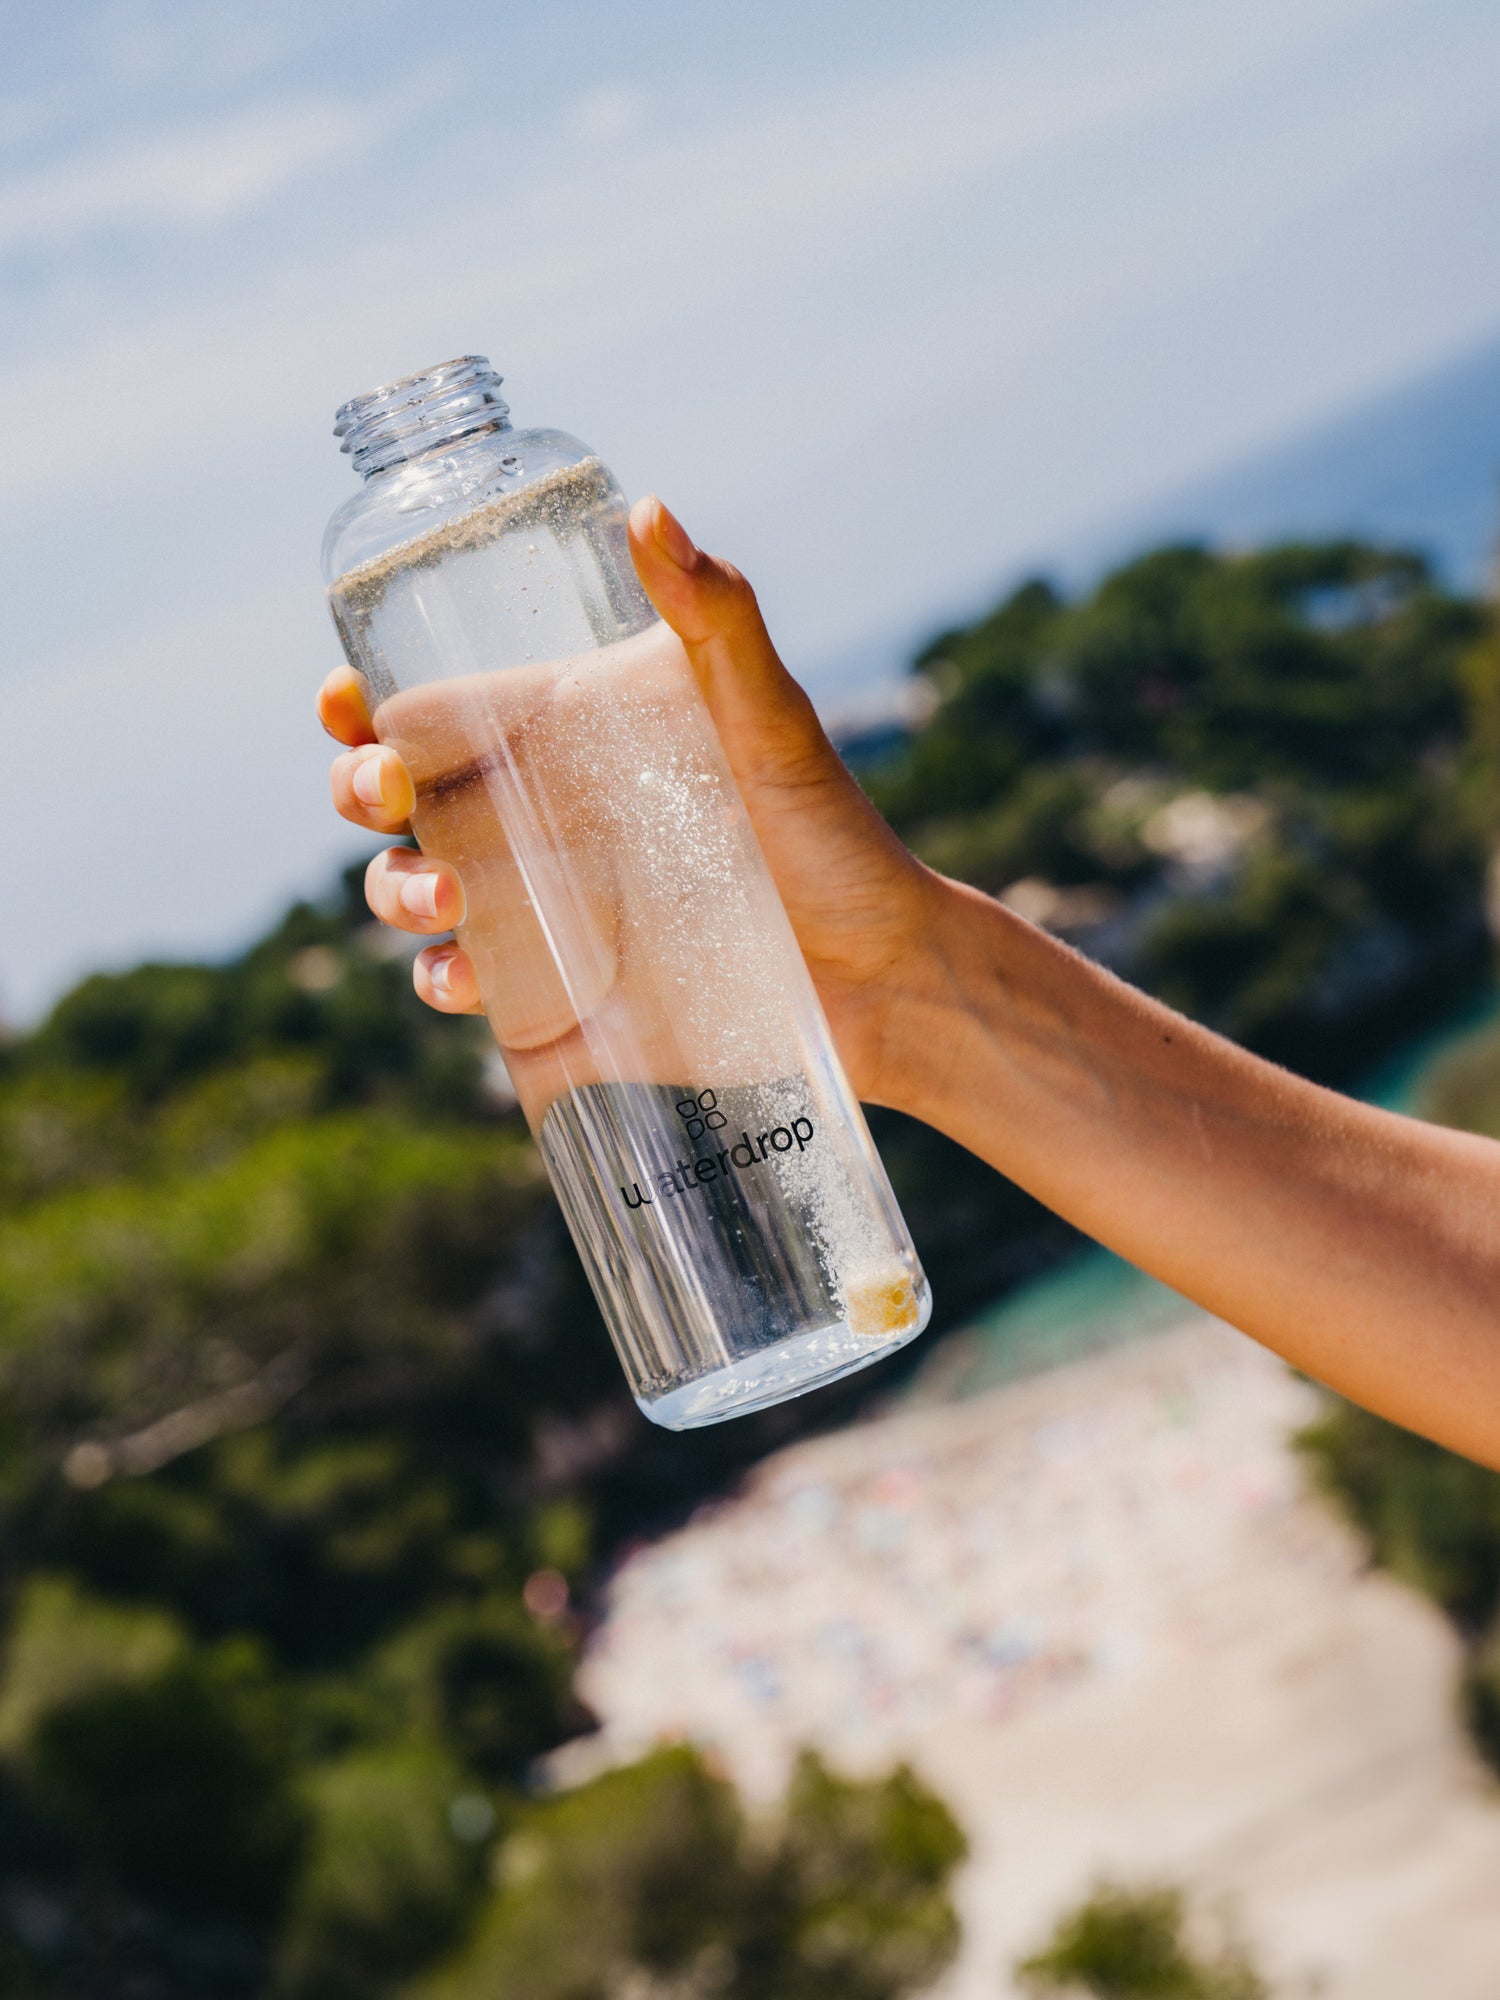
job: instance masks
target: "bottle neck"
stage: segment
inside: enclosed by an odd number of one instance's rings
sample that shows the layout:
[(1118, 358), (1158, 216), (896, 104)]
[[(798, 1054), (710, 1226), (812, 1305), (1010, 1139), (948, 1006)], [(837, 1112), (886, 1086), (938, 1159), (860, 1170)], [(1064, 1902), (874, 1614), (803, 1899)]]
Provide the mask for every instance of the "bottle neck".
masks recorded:
[(483, 433), (500, 433), (510, 429), (508, 407), (500, 394), (501, 379), (485, 357), (471, 355), (450, 361), (352, 398), (337, 411), (334, 433), (363, 479), (417, 458), (448, 450)]

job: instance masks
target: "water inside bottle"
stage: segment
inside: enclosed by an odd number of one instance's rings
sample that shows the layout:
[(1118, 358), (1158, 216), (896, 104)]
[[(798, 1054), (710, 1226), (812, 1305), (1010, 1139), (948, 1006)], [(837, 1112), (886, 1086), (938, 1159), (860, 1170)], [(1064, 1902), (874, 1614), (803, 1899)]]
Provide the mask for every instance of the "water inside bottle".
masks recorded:
[[(406, 760), (418, 792), (413, 824), (425, 851), (456, 866), (468, 899), (461, 939), (474, 963), (490, 1020), (642, 1407), (672, 1427), (715, 1421), (860, 1366), (921, 1330), (927, 1291), (869, 1138), (831, 1050), (807, 971), (679, 643), (638, 597), (622, 600), (591, 524), (604, 501), (596, 462), (586, 462), (514, 499), (452, 523), (339, 580), (332, 594), (345, 641), (376, 696), (376, 732)], [(516, 614), (537, 643), (515, 658)]]
[[(925, 1318), (923, 1279), (866, 1228), (837, 1148), (819, 1128), (819, 1096), (800, 1075), (774, 1083), (715, 1091), (628, 1084), (587, 1085), (553, 1102), (542, 1125), (540, 1147), (587, 1269), (611, 1321), (638, 1399), (656, 1421), (678, 1428), (708, 1423), (777, 1401), (811, 1379), (826, 1383), (918, 1331)], [(682, 1137), (693, 1126), (704, 1127), (695, 1141)], [(829, 1199), (841, 1180), (843, 1201)]]

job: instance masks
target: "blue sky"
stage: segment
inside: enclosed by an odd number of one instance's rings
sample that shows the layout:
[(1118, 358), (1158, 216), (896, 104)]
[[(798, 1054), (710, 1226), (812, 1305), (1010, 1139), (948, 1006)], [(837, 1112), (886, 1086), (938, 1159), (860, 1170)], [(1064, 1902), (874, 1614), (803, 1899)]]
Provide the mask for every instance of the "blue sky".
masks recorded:
[(565, 426), (603, 450), (633, 493), (652, 486), (753, 576), (789, 659), (835, 708), (924, 629), (1174, 489), (1302, 431), (1500, 332), (1500, 8), (1484, 0), (1054, 0), (857, 5), (420, 7), (391, 0), (27, 7), (11, 5), (0, 104), (0, 583), (8, 610), (0, 695), (18, 865), (0, 873), (0, 1012), (22, 1019), (90, 965), (231, 946), (358, 847), (329, 813), (309, 697), (335, 652), (315, 573), (321, 525), (352, 479), (328, 432), (333, 407), (352, 391), (463, 350), (487, 352), (506, 376), (515, 417)]

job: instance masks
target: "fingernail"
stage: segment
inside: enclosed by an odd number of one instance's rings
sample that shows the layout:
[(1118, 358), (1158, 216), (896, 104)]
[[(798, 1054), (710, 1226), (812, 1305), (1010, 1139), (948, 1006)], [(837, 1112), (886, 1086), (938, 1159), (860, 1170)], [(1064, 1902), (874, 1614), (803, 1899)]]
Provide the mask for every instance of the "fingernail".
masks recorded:
[(379, 808), (384, 804), (383, 794), (382, 771), (383, 757), (378, 754), (363, 760), (357, 765), (351, 782), (354, 794), (360, 803), (371, 808)]
[(671, 562), (685, 571), (690, 571), (695, 567), (699, 552), (686, 531), (667, 507), (659, 499), (655, 499), (655, 535), (658, 545)]
[(432, 919), (437, 916), (438, 878), (435, 873), (419, 873), (405, 877), (399, 893), (400, 903), (407, 912), (419, 918)]
[(440, 956), (433, 956), (426, 960), (427, 977), (430, 987), (439, 998), (448, 999), (452, 997), (451, 973), (452, 954), (445, 953)]

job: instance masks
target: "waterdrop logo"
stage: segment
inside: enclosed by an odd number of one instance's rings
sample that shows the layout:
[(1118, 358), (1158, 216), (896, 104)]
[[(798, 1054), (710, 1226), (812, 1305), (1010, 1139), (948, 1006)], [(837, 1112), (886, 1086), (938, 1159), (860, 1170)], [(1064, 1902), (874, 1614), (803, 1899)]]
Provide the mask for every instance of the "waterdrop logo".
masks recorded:
[(689, 1096), (677, 1102), (675, 1107), (678, 1114), (684, 1121), (687, 1137), (694, 1141), (706, 1132), (723, 1128), (726, 1123), (725, 1115), (717, 1109), (716, 1093), (710, 1089), (702, 1092), (695, 1097)]
[[(811, 1118), (801, 1114), (786, 1124), (752, 1136), (747, 1129), (722, 1149), (692, 1154), (692, 1158), (678, 1158), (670, 1167), (644, 1168), (642, 1177), (620, 1185), (620, 1195), (626, 1210), (639, 1210), (695, 1193), (718, 1180), (732, 1181), (733, 1177), (796, 1148), (799, 1154), (815, 1140), (815, 1129)], [(719, 1110), (716, 1093), (711, 1089), (673, 1101), (689, 1142), (695, 1142), (726, 1127), (726, 1115)]]

